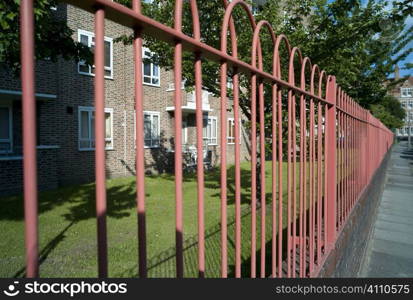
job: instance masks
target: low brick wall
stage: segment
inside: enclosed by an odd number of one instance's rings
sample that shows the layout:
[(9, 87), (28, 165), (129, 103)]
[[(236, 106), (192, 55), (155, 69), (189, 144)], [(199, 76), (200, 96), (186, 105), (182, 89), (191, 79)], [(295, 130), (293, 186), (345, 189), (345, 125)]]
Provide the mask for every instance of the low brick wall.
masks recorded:
[(385, 175), (391, 151), (391, 149), (387, 154), (381, 165), (373, 177), (371, 182), (360, 199), (355, 206), (348, 220), (340, 234), (335, 245), (335, 248), (331, 251), (317, 277), (356, 277), (360, 270), (371, 233), (375, 219), (380, 198), (382, 194), (385, 181)]
[[(0, 160), (0, 196), (19, 194), (23, 192), (23, 159), (13, 159), (11, 160)], [(38, 165), (38, 184), (39, 190), (53, 189), (58, 187), (57, 164), (57, 152), (60, 149), (37, 149)]]

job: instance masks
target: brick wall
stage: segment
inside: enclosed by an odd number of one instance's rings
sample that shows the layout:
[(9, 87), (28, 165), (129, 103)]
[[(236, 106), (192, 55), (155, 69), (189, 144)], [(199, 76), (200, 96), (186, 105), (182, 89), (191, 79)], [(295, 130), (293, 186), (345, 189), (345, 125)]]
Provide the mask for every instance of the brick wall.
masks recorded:
[(319, 277), (356, 277), (360, 271), (367, 245), (371, 232), (379, 201), (383, 190), (385, 178), (385, 173), (390, 155), (391, 151), (389, 151), (379, 168), (374, 175), (372, 180), (353, 209), (344, 227), (338, 236), (336, 244), (328, 256), (318, 276)]
[[(9, 160), (4, 160), (0, 159), (0, 181), (1, 185), (0, 192), (0, 196), (23, 193), (23, 159), (15, 156), (15, 159)], [(53, 189), (58, 187), (57, 156), (58, 148), (53, 148), (49, 149), (37, 149), (37, 155), (38, 159), (37, 163), (38, 173), (38, 186), (39, 190)]]

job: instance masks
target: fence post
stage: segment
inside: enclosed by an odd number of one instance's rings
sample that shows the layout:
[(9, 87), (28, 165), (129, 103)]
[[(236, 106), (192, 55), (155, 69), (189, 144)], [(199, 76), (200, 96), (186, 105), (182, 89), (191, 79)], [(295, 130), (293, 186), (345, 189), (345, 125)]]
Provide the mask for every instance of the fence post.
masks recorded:
[(327, 170), (326, 168), (327, 186), (327, 226), (326, 231), (327, 235), (326, 248), (331, 249), (335, 243), (336, 233), (336, 187), (337, 183), (336, 172), (336, 104), (336, 80), (334, 76), (329, 76), (326, 88), (326, 100), (333, 105), (328, 107), (326, 118), (326, 135), (327, 139), (326, 152), (326, 162)]
[(21, 1), (20, 12), (20, 33), (21, 59), (22, 103), (23, 125), (23, 140), (24, 196), (25, 232), (26, 262), (26, 277), (31, 278), (39, 276), (38, 261), (38, 215), (37, 182), (36, 142), (36, 113), (35, 90), (34, 57), (34, 13), (32, 0)]

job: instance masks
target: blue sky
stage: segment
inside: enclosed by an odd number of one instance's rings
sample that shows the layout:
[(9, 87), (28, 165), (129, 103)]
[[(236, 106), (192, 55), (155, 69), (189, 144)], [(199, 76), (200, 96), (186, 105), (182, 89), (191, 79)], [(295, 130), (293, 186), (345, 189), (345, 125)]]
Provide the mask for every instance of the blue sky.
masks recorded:
[[(402, 61), (398, 64), (400, 68), (400, 75), (402, 76), (409, 75), (413, 76), (413, 71), (411, 70), (403, 70), (402, 67), (403, 69), (405, 63), (413, 63), (413, 53), (410, 54), (410, 55), (406, 57), (406, 59)], [(413, 24), (413, 16), (411, 16), (406, 19), (405, 25), (405, 29), (410, 28)], [(391, 10), (393, 6), (392, 5), (393, 0), (387, 0), (388, 4), (387, 6), (388, 10)], [(413, 47), (413, 41), (406, 45), (405, 49), (408, 49)], [(385, 0), (377, 0), (377, 2), (385, 2)], [(367, 0), (362, 0), (362, 3), (367, 3)]]
[[(411, 53), (402, 63), (402, 64), (407, 63), (413, 63), (413, 53)], [(407, 28), (411, 27), (413, 24), (413, 17), (411, 16), (407, 19), (406, 24), (407, 25), (406, 28)], [(412, 70), (401, 70), (401, 74), (402, 76), (407, 75), (412, 75), (413, 77)], [(409, 48), (413, 47), (413, 42), (410, 42), (407, 46), (407, 48)]]

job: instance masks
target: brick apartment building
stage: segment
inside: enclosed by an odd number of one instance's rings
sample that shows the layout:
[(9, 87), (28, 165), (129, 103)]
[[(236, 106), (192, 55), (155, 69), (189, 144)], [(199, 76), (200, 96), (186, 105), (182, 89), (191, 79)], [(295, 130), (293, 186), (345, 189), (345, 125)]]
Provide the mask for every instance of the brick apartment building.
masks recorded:
[[(37, 61), (36, 66), (37, 142), (39, 189), (50, 189), (64, 185), (90, 182), (94, 181), (94, 128), (93, 67), (83, 64), (60, 59), (56, 64), (50, 61)], [(135, 167), (134, 64), (132, 46), (114, 42), (115, 38), (123, 34), (132, 34), (131, 30), (108, 20), (105, 23), (105, 54), (106, 168), (108, 178), (134, 175)], [(168, 172), (173, 165), (174, 108), (173, 97), (174, 93), (173, 74), (150, 62), (143, 63), (144, 77), (145, 164), (148, 172)], [(0, 69), (0, 194), (20, 193), (22, 189), (22, 135), (21, 82), (3, 65)], [(207, 163), (213, 165), (219, 164), (220, 138), (220, 99), (212, 97), (208, 92), (203, 91), (204, 129), (204, 141), (207, 145), (203, 154)], [(60, 4), (53, 13), (58, 18), (63, 18), (74, 31), (73, 38), (92, 47), (94, 43), (94, 15), (69, 5)], [(194, 93), (183, 92), (183, 126), (184, 160), (190, 165), (194, 155), (196, 142), (195, 103)], [(234, 162), (234, 123), (232, 105), (228, 103), (228, 114), (227, 154), (229, 163)], [(241, 129), (241, 160), (249, 160), (249, 138), (245, 123), (245, 116), (240, 119)], [(149, 49), (143, 49), (143, 56), (150, 55)]]
[[(401, 128), (396, 130), (396, 135), (398, 139), (407, 139), (410, 130), (410, 135), (413, 137), (413, 76), (409, 76), (408, 78), (396, 86), (394, 88), (390, 93), (391, 95), (395, 97), (400, 101), (402, 106), (406, 110), (406, 115), (404, 121), (405, 125)], [(399, 69), (396, 65), (395, 76), (395, 80), (400, 79)]]

